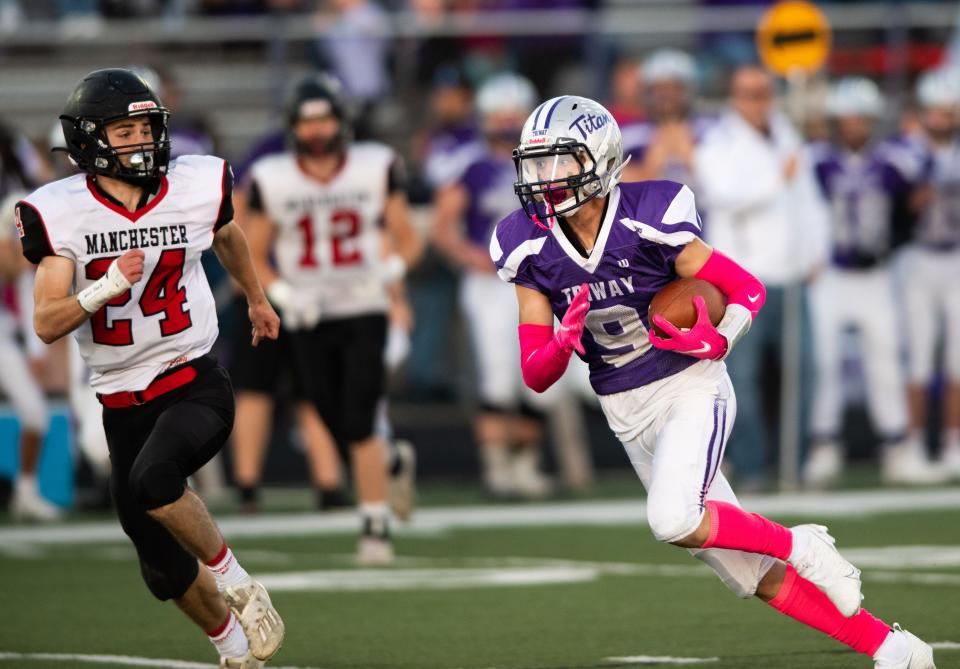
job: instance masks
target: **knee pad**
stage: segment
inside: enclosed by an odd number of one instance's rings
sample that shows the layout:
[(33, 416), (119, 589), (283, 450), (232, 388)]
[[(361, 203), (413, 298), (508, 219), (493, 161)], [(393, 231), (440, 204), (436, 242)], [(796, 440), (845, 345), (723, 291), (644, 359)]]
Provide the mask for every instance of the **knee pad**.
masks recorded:
[(153, 596), (161, 601), (182, 597), (197, 578), (199, 567), (197, 560), (184, 552), (181, 556), (157, 556), (170, 558), (162, 561), (162, 567), (158, 560), (147, 562), (141, 556), (140, 563), (141, 575), (147, 587)]
[(677, 541), (694, 532), (700, 524), (703, 513), (702, 509), (696, 510), (680, 505), (659, 504), (648, 498), (647, 510), (648, 524), (655, 538), (660, 542), (669, 543)]
[(154, 509), (174, 502), (182, 496), (184, 489), (184, 478), (175, 462), (169, 461), (151, 462), (143, 464), (138, 460), (131, 470), (128, 483), (131, 491), (136, 500), (146, 509)]
[(707, 564), (718, 576), (727, 588), (739, 598), (746, 599), (754, 596), (761, 580), (776, 562), (775, 558), (769, 556), (733, 550), (711, 548), (713, 549), (693, 549), (689, 551), (693, 556)]

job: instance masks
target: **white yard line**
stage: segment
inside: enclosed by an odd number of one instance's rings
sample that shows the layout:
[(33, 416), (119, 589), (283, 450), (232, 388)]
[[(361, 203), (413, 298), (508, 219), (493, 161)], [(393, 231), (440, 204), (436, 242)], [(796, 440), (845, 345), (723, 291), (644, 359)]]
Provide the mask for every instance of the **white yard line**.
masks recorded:
[(272, 592), (287, 591), (339, 591), (442, 590), (472, 588), (508, 587), (589, 582), (599, 578), (600, 571), (590, 567), (563, 567), (544, 566), (537, 568), (439, 569), (302, 571), (258, 575), (258, 580)]
[[(482, 506), (438, 507), (419, 509), (412, 524), (396, 526), (397, 534), (430, 535), (457, 529), (573, 525), (638, 525), (645, 522), (645, 503), (638, 500)], [(884, 490), (798, 494), (745, 496), (740, 500), (748, 510), (771, 516), (802, 516), (820, 519), (866, 516), (891, 512), (949, 510), (960, 510), (960, 487), (926, 490)], [(353, 511), (329, 514), (306, 513), (290, 514), (267, 514), (253, 518), (245, 516), (220, 516), (217, 523), (228, 537), (307, 536), (357, 533), (357, 520)], [(126, 540), (115, 520), (39, 527), (7, 527), (0, 530), (0, 546), (12, 543), (76, 544)]]
[[(80, 654), (64, 653), (26, 653), (0, 652), (0, 662), (7, 660), (50, 661), (70, 661), (83, 663), (113, 664), (118, 666), (135, 667), (152, 667), (164, 669), (216, 669), (217, 665), (212, 663), (199, 662), (169, 659), (119, 655)], [(321, 669), (316, 667), (307, 667), (279, 666), (275, 667), (271, 665), (271, 669)]]
[(686, 665), (691, 664), (710, 663), (719, 661), (719, 657), (696, 658), (690, 657), (656, 656), (639, 655), (637, 656), (613, 657), (606, 658), (606, 661), (619, 664), (629, 664), (648, 665), (669, 664)]

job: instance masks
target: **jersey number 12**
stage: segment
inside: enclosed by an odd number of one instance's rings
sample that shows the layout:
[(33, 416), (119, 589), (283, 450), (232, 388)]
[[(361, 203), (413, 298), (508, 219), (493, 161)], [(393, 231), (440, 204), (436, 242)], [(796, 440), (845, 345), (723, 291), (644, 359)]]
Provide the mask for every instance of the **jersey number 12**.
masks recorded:
[[(186, 249), (165, 249), (161, 254), (155, 268), (145, 286), (139, 302), (140, 309), (145, 317), (163, 313), (164, 317), (159, 321), (163, 338), (187, 330), (192, 324), (189, 310), (185, 309), (186, 289), (179, 285), (183, 275)], [(125, 346), (134, 344), (131, 319), (118, 319), (108, 324), (107, 309), (126, 305), (132, 297), (129, 290), (109, 301), (90, 317), (94, 343), (114, 346)], [(105, 274), (115, 257), (94, 259), (85, 266), (86, 279), (96, 280)]]
[[(361, 224), (360, 216), (355, 210), (336, 210), (330, 217), (330, 235), (332, 246), (332, 261), (334, 266), (352, 265), (360, 263), (362, 258), (359, 248), (350, 248), (344, 243), (359, 236)], [(297, 223), (302, 236), (303, 253), (298, 264), (302, 267), (317, 267), (318, 263), (315, 253), (315, 240), (314, 223), (312, 218), (308, 213)]]

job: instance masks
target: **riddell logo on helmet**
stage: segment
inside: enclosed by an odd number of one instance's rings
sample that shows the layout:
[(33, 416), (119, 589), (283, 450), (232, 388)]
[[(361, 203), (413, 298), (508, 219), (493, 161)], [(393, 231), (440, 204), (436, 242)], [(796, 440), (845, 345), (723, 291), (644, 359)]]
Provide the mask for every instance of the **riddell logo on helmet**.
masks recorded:
[(525, 142), (529, 145), (538, 144), (544, 144), (548, 142), (548, 138), (543, 136), (539, 137), (535, 137), (531, 138)]
[(144, 101), (142, 102), (134, 102), (129, 104), (128, 109), (129, 112), (157, 108), (157, 104), (152, 101)]
[(19, 238), (22, 239), (25, 237), (25, 230), (21, 220), (21, 216), (19, 207), (14, 210), (15, 225)]
[(329, 100), (323, 99), (306, 100), (300, 105), (299, 112), (299, 117), (302, 119), (326, 116), (332, 113), (332, 106)]

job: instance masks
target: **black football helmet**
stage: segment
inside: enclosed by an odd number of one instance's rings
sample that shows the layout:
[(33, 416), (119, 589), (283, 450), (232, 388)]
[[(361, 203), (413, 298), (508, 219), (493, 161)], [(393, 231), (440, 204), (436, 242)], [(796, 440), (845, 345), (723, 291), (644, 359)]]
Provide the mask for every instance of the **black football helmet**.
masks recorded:
[[(169, 111), (163, 107), (158, 96), (143, 79), (131, 70), (119, 68), (92, 71), (80, 81), (68, 99), (60, 118), (66, 145), (65, 150), (82, 171), (116, 178), (138, 185), (165, 174), (170, 158), (170, 145), (168, 129)], [(113, 147), (109, 144), (105, 130), (107, 124), (120, 119), (144, 116), (148, 118), (152, 128), (153, 142)], [(130, 155), (130, 165), (126, 166), (119, 160), (122, 155)]]
[[(289, 94), (285, 108), (287, 126), (291, 144), (298, 153), (309, 154), (339, 153), (343, 151), (352, 138), (352, 113), (349, 102), (341, 84), (331, 75), (321, 72), (315, 72), (307, 75), (297, 82)], [(298, 121), (310, 117), (332, 115), (340, 121), (340, 131), (322, 146), (299, 141), (294, 132), (294, 128)]]

